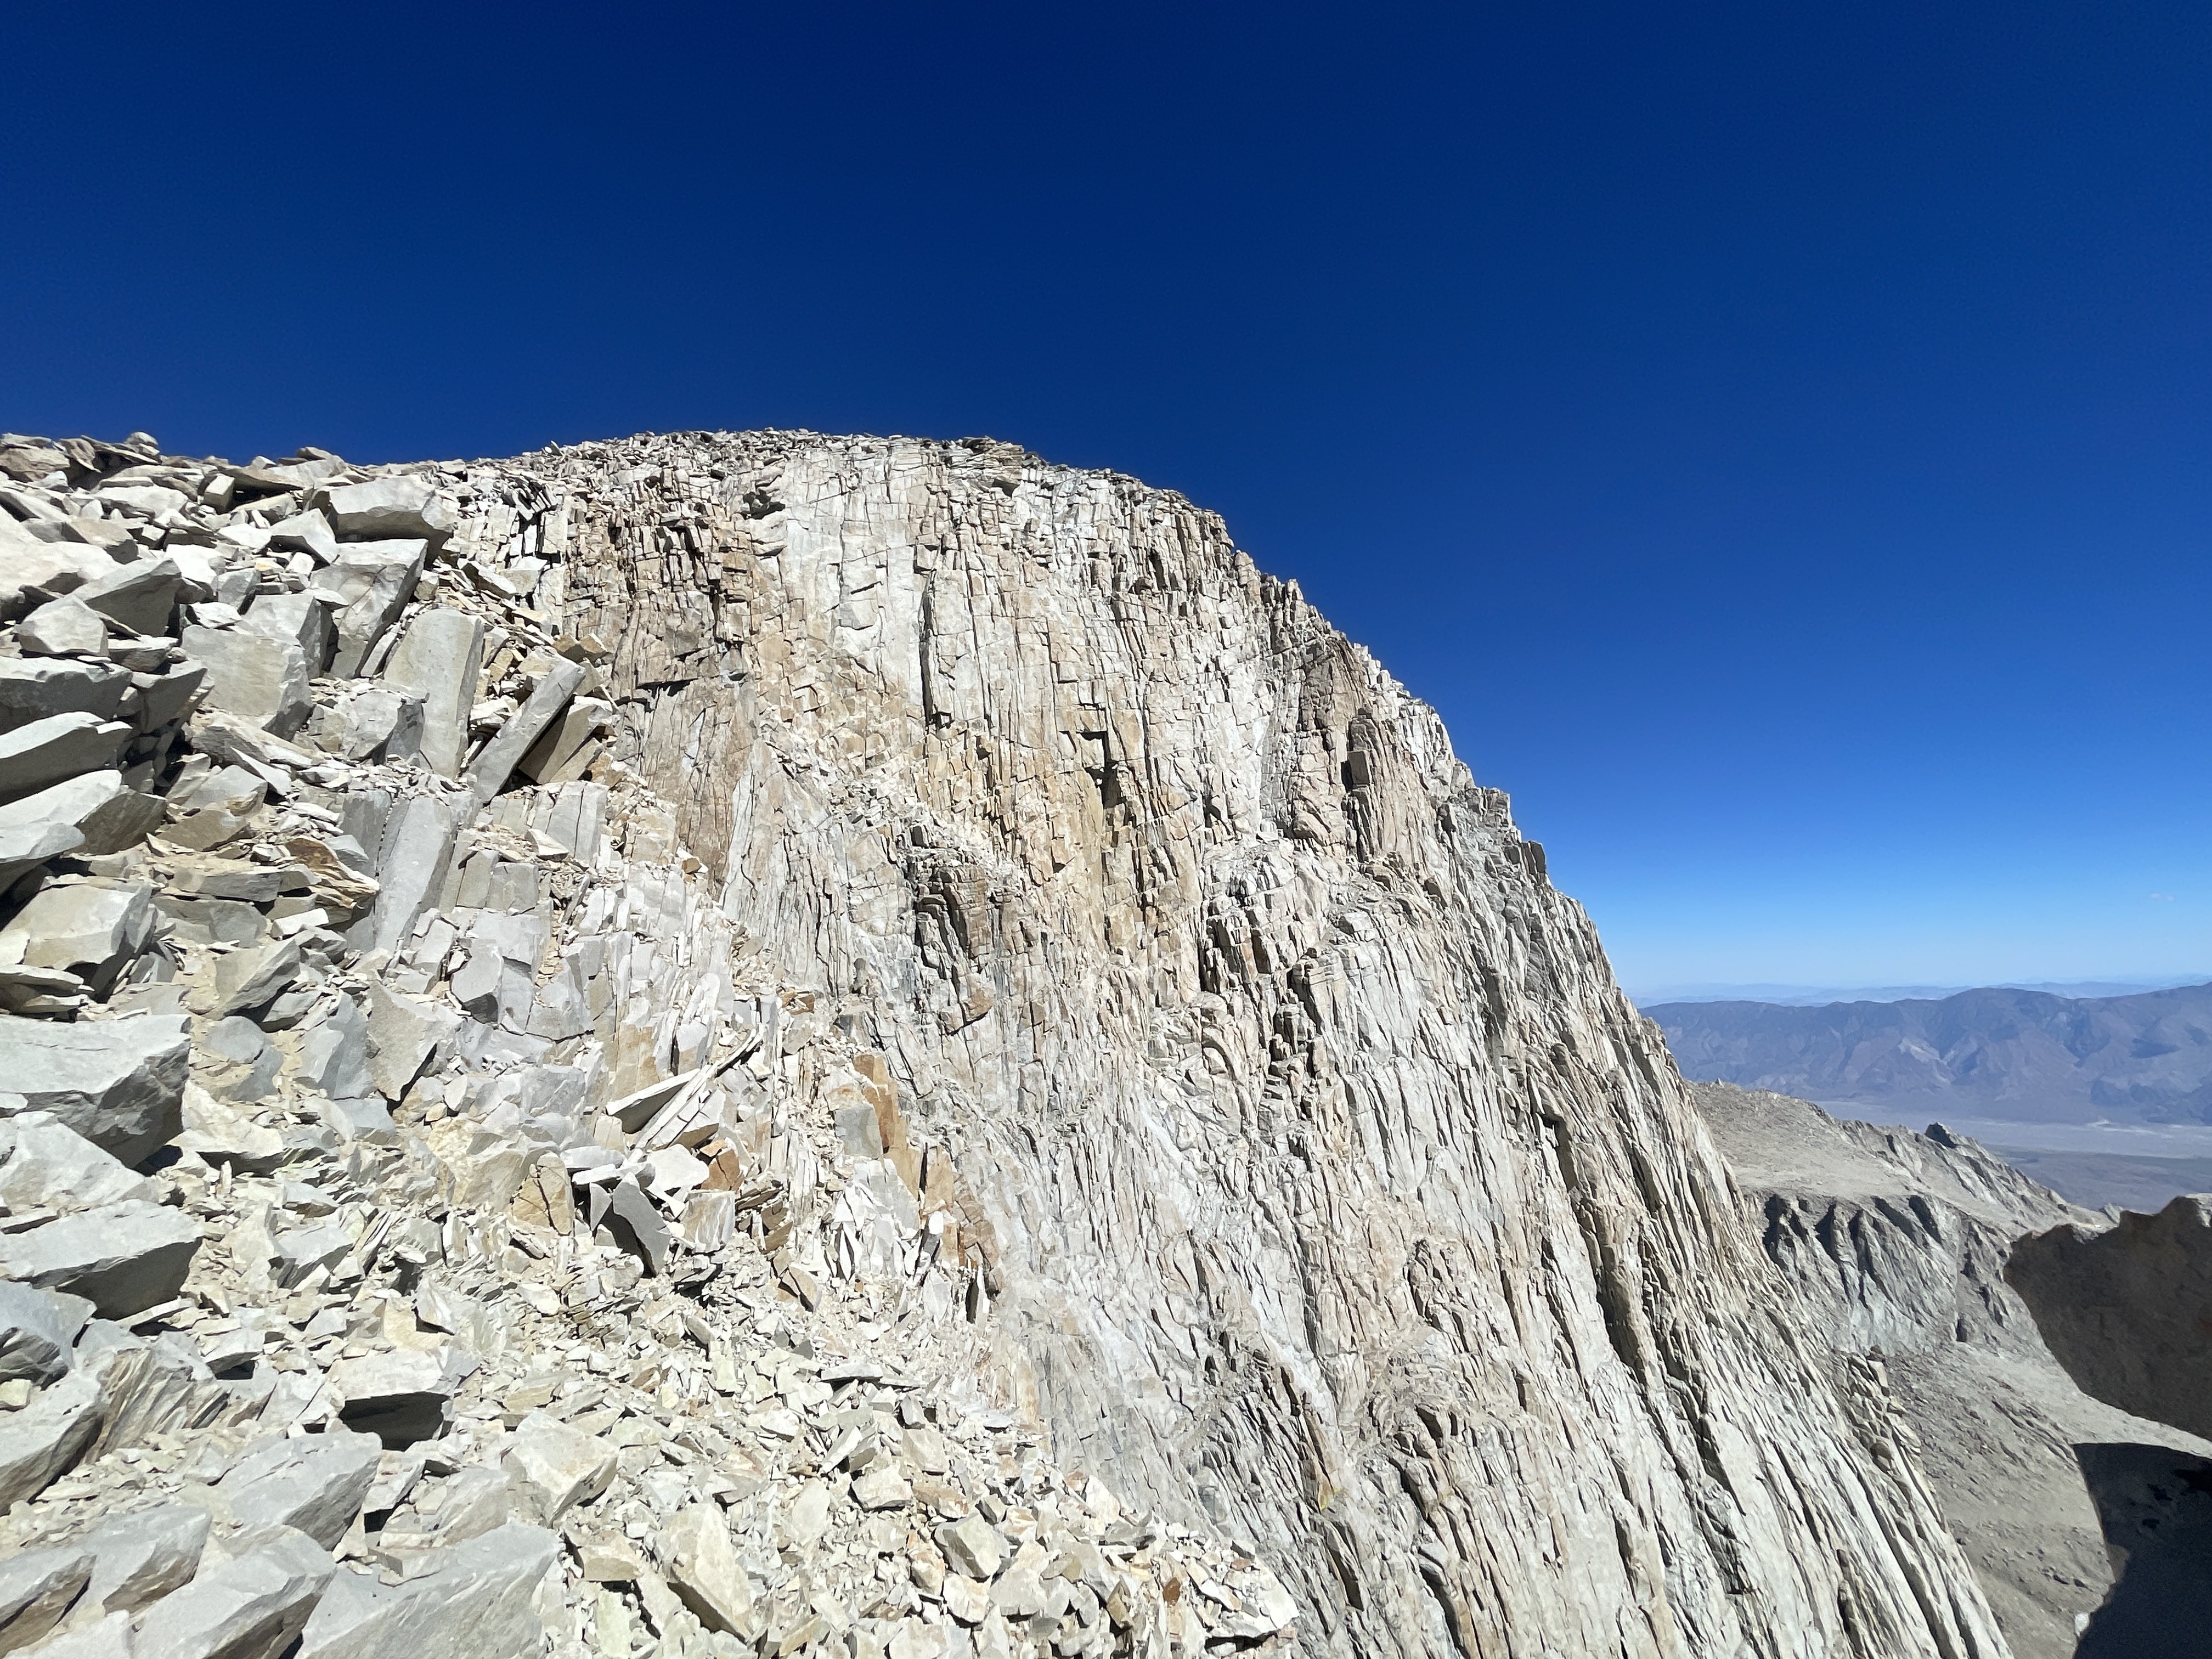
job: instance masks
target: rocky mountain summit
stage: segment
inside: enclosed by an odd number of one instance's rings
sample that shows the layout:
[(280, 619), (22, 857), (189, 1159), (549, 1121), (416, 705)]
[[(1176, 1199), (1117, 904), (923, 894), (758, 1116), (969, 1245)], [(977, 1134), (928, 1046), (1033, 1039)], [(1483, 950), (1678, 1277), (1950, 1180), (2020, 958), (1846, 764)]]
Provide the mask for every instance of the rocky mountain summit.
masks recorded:
[(1878, 1359), (1823, 1327), (1759, 1237), (1657, 1034), (1619, 994), (1590, 926), (1424, 708), (1182, 497), (1002, 446), (769, 433), (647, 435), (492, 461), (362, 468), (318, 450), (241, 465), (82, 440), (0, 438), (0, 1650), (238, 1659), (560, 1656), (1393, 1654), (2001, 1656), (2008, 1650)]

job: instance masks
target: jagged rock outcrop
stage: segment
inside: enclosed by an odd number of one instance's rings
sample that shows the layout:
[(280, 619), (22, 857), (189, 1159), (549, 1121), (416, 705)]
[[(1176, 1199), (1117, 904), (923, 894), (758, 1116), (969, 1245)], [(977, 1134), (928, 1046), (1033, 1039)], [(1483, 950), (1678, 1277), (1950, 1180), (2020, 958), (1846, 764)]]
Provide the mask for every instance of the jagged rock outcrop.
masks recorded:
[(2052, 1323), (2019, 1296), (2023, 1261), (2041, 1257), (2056, 1240), (2068, 1251), (2098, 1252), (2107, 1223), (2062, 1200), (1973, 1142), (1932, 1124), (1925, 1134), (1835, 1119), (1809, 1102), (1723, 1084), (1693, 1084), (1693, 1094), (1763, 1235), (1765, 1251), (1800, 1297), (1800, 1322), (1847, 1353), (1879, 1357), (1946, 1515), (1975, 1568), (2014, 1650), (2027, 1659), (2144, 1652), (2142, 1631), (2164, 1625), (2198, 1629), (2208, 1609), (2201, 1595), (2176, 1593), (2163, 1561), (2143, 1557), (2144, 1540), (2165, 1524), (2164, 1552), (2180, 1536), (2173, 1500), (2188, 1493), (2211, 1447), (2113, 1391), (2078, 1386), (2073, 1357), (2045, 1346)]
[[(188, 1068), (100, 1071), (91, 1107), (24, 1098), (60, 1131), (112, 1101), (178, 1122), (131, 1204), (197, 1224), (179, 1293), (70, 1325), (72, 1303), (27, 1309), (0, 1446), (17, 1547), (82, 1550), (91, 1522), (187, 1504), (213, 1517), (195, 1577), (137, 1608), (73, 1602), (58, 1639), (215, 1640), (241, 1619), (314, 1652), (413, 1653), (424, 1630), (489, 1632), (467, 1650), (691, 1654), (1081, 1655), (1288, 1646), (1358, 1654), (2002, 1655), (2006, 1644), (1929, 1488), (1878, 1364), (1808, 1337), (1657, 1038), (1616, 990), (1591, 927), (1425, 708), (1182, 498), (1000, 446), (774, 434), (649, 436), (494, 462), (361, 470), (320, 452), (240, 467), (84, 442), (0, 441), (14, 649), (84, 682), (35, 684), (0, 757), (0, 795), (46, 801), (0, 848), (21, 865), (9, 905), (74, 890), (69, 933), (35, 917), (0, 969), (8, 1030), (182, 1023)], [(112, 774), (99, 853), (54, 775)], [(9, 1220), (15, 1239), (98, 1224), (33, 1213)]]

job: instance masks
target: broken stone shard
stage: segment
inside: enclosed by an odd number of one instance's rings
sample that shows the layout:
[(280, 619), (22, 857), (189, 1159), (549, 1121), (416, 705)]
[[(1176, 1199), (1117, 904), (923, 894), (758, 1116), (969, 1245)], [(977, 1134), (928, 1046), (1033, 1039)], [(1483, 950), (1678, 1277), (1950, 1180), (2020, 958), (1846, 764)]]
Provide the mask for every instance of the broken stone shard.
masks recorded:
[(94, 1306), (85, 1298), (43, 1291), (15, 1280), (0, 1280), (0, 1381), (24, 1378), (42, 1386), (54, 1382), (67, 1372), (72, 1362), (72, 1348)]
[(0, 1562), (0, 1653), (16, 1651), (39, 1641), (57, 1626), (82, 1594), (92, 1574), (94, 1558), (82, 1548), (65, 1547), (30, 1551)]
[(380, 984), (370, 986), (367, 1036), (368, 1065), (375, 1086), (388, 1100), (398, 1102), (433, 1053), (459, 1029), (462, 1020), (453, 1011), (427, 1000), (386, 990)]

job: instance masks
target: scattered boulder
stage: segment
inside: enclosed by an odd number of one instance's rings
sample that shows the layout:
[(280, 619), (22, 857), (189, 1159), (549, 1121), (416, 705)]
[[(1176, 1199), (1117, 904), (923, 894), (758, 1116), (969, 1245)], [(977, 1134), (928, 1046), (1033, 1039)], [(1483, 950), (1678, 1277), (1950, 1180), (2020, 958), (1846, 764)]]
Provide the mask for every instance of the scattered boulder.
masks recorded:
[(73, 825), (64, 823), (47, 822), (21, 825), (0, 825), (0, 893), (4, 891), (31, 872), (54, 859), (82, 848), (84, 836)]
[(341, 1362), (330, 1371), (331, 1384), (343, 1399), (343, 1418), (349, 1430), (375, 1437), (385, 1448), (398, 1449), (435, 1437), (444, 1430), (447, 1411), (468, 1369), (451, 1346), (434, 1351), (397, 1350)]
[(383, 683), (419, 698), (422, 714), (420, 750), (425, 762), (444, 777), (460, 777), (468, 740), (468, 714), (478, 683), (485, 630), (482, 619), (445, 607), (423, 609), (409, 624), (383, 671)]
[(104, 653), (108, 630), (107, 619), (72, 593), (36, 608), (18, 624), (17, 641), (26, 656), (45, 657), (77, 655), (95, 656)]
[(78, 831), (82, 856), (90, 857), (118, 852), (139, 844), (162, 820), (164, 808), (161, 798), (132, 789), (117, 770), (90, 771), (0, 807), (0, 832), (21, 827), (65, 825)]
[(382, 985), (374, 983), (369, 987), (367, 1036), (368, 1065), (376, 1089), (390, 1101), (398, 1102), (434, 1052), (453, 1036), (463, 1022), (460, 1015), (436, 1003), (386, 990)]
[(420, 580), (428, 545), (424, 540), (393, 539), (344, 544), (334, 563), (315, 577), (317, 590), (329, 594), (338, 609), (335, 620), (337, 641), (329, 672), (343, 679), (362, 673), (368, 656), (394, 622)]
[(66, 1375), (73, 1362), (72, 1350), (94, 1307), (86, 1298), (44, 1291), (14, 1280), (0, 1280), (0, 1382), (21, 1377), (43, 1387)]
[(76, 1370), (36, 1397), (26, 1408), (0, 1417), (0, 1507), (33, 1497), (76, 1465), (102, 1425), (106, 1407), (97, 1381)]
[(0, 1118), (0, 1209), (16, 1216), (44, 1209), (65, 1215), (128, 1200), (151, 1200), (155, 1195), (155, 1185), (48, 1113), (25, 1110)]
[(613, 1480), (618, 1463), (618, 1449), (540, 1411), (532, 1411), (518, 1425), (504, 1457), (504, 1467), (518, 1493), (539, 1524), (554, 1526), (574, 1508), (598, 1498)]
[(738, 1562), (727, 1522), (712, 1504), (695, 1504), (679, 1511), (662, 1528), (659, 1547), (672, 1588), (708, 1629), (747, 1637), (759, 1634), (753, 1627), (754, 1592), (750, 1576)]
[(224, 629), (194, 626), (184, 630), (183, 647), (208, 671), (209, 706), (250, 722), (279, 738), (289, 737), (305, 723), (313, 707), (308, 658), (296, 642), (240, 628)]
[(134, 684), (130, 672), (112, 663), (66, 660), (34, 656), (18, 659), (0, 659), (0, 732), (10, 732), (33, 722), (64, 714), (84, 713), (101, 721), (122, 720), (133, 713)]
[(147, 947), (156, 920), (153, 889), (146, 884), (93, 881), (47, 886), (34, 895), (0, 932), (0, 961), (70, 970), (104, 994), (118, 971)]
[(114, 568), (107, 574), (83, 585), (70, 596), (131, 633), (145, 635), (168, 635), (183, 580), (182, 569), (173, 557), (161, 556)]
[(584, 678), (584, 667), (572, 661), (560, 659), (549, 669), (526, 702), (502, 724), (497, 734), (487, 743), (468, 775), (469, 784), (479, 802), (487, 802), (500, 793), (518, 764), (564, 709)]

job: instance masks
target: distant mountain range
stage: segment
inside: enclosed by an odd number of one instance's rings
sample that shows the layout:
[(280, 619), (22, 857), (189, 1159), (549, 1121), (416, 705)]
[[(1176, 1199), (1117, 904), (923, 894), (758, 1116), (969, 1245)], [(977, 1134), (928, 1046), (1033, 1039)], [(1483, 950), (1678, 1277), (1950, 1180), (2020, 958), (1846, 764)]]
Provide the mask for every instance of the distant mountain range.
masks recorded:
[(1911, 1115), (1970, 1115), (2018, 1121), (2087, 1121), (2101, 1117), (2165, 1122), (2212, 1122), (2212, 983), (2107, 997), (2072, 997), (2011, 988), (1978, 988), (1937, 999), (1833, 1002), (1813, 1007), (1760, 1001), (1676, 1001), (1643, 1008), (1662, 1029), (1684, 1076), (1832, 1103), (1885, 1108)]
[[(1707, 982), (1646, 988), (1629, 992), (1640, 1008), (1680, 1002), (1749, 1001), (1786, 1006), (1809, 1006), (1865, 1001), (1886, 1002), (1909, 1000), (1939, 1000), (1982, 988), (1966, 984), (1929, 984), (1827, 987), (1766, 983), (1726, 983)], [(2135, 979), (2008, 982), (1996, 988), (2035, 991), (2072, 999), (2118, 997), (2212, 981), (2212, 972)]]

